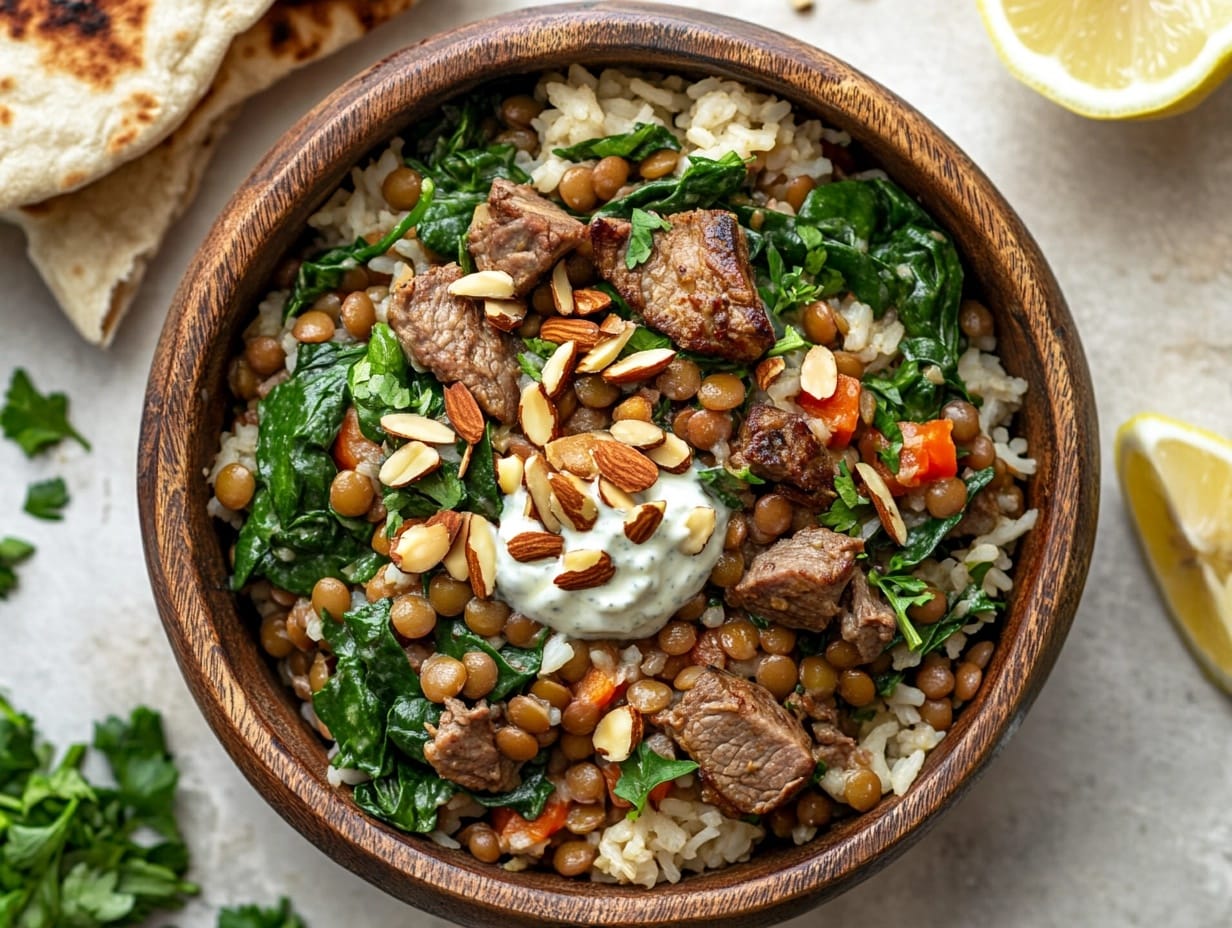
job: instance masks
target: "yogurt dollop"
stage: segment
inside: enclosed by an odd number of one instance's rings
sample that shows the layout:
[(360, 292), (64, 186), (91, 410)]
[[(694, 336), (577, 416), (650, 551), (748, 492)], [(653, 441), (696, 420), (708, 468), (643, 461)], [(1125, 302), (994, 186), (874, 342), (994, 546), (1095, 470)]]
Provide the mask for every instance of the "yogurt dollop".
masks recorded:
[[(543, 532), (543, 525), (526, 515), (527, 495), (524, 486), (506, 497), (498, 531), (496, 579), (496, 595), (514, 609), (569, 636), (582, 639), (637, 639), (654, 634), (691, 598), (701, 590), (722, 553), (729, 511), (707, 494), (693, 470), (677, 475), (662, 472), (653, 487), (632, 496), (638, 502), (665, 501), (666, 507), (661, 524), (647, 541), (635, 545), (624, 533), (625, 514), (604, 504), (598, 497), (597, 487), (592, 485), (591, 494), (598, 504), (598, 517), (591, 530), (580, 532), (563, 525), (564, 550), (603, 550), (609, 554), (616, 572), (606, 584), (582, 590), (563, 590), (552, 581), (564, 571), (561, 558), (548, 558), (522, 563), (509, 556), (508, 541), (522, 532)], [(696, 555), (684, 554), (679, 547), (690, 536), (684, 520), (695, 507), (711, 507), (716, 513), (715, 528), (704, 548)]]

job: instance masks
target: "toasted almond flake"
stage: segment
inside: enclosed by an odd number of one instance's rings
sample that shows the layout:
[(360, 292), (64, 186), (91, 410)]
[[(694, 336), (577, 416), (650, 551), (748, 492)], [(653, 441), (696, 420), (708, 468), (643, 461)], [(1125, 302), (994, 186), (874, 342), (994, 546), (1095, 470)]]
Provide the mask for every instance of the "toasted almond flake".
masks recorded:
[(593, 733), (592, 742), (596, 753), (605, 758), (609, 763), (619, 763), (627, 760), (642, 739), (644, 728), (642, 714), (632, 706), (625, 704), (609, 712), (600, 720)]
[(896, 502), (881, 475), (869, 463), (859, 462), (854, 467), (863, 481), (878, 514), (880, 520), (887, 533), (900, 546), (907, 543), (907, 530)]
[(541, 372), (542, 384), (548, 397), (555, 400), (568, 384), (568, 379), (572, 374), (580, 352), (577, 342), (570, 340), (559, 345), (545, 363)]
[(466, 581), (470, 577), (466, 559), (466, 544), (469, 531), (471, 512), (459, 513), (461, 517), (461, 523), (448, 552), (442, 560), (442, 565), (453, 579), (459, 581)]
[(489, 323), (502, 331), (509, 332), (519, 327), (525, 319), (528, 310), (524, 303), (514, 300), (484, 299), (484, 315)]
[(624, 523), (624, 532), (627, 538), (635, 544), (642, 544), (651, 537), (662, 521), (665, 512), (666, 502), (659, 500), (640, 504), (633, 508), (626, 517)]
[(391, 560), (402, 572), (416, 574), (426, 572), (439, 564), (448, 552), (452, 542), (447, 526), (440, 522), (429, 524), (425, 522), (407, 526), (397, 537), (390, 551)]
[(618, 487), (630, 493), (639, 492), (650, 488), (658, 480), (659, 470), (654, 462), (636, 449), (619, 442), (600, 442), (595, 446), (594, 455), (600, 474)]
[(581, 480), (568, 474), (551, 474), (548, 479), (553, 492), (550, 505), (554, 514), (564, 523), (576, 531), (589, 531), (594, 525), (598, 514), (597, 505), (588, 492), (588, 487)]
[(408, 440), (416, 440), (429, 444), (452, 444), (456, 439), (456, 434), (449, 426), (434, 419), (412, 413), (393, 413), (382, 416), (380, 420), (381, 428), (389, 435)]
[(563, 539), (558, 535), (547, 532), (522, 532), (510, 539), (507, 545), (508, 552), (512, 558), (520, 562), (528, 562), (551, 557), (558, 557), (563, 551)]
[(827, 399), (832, 396), (837, 388), (838, 374), (835, 357), (830, 349), (821, 345), (814, 345), (805, 355), (800, 371), (800, 385), (802, 390), (816, 399)]
[(475, 596), (484, 599), (490, 598), (495, 590), (496, 576), (496, 531), (490, 522), (482, 516), (472, 513), (466, 544), (466, 559), (470, 582)]
[(656, 376), (668, 367), (678, 353), (672, 348), (656, 348), (635, 352), (613, 363), (603, 371), (603, 378), (611, 383), (618, 384), (632, 383)]
[(467, 444), (459, 462), (457, 475), (459, 479), (463, 478), (468, 470), (476, 445), (472, 444)]
[(396, 275), (390, 284), (390, 290), (391, 294), (395, 293), (408, 287), (413, 283), (415, 276), (414, 268), (411, 264), (400, 263), (398, 270)]
[(523, 468), (523, 460), (515, 455), (510, 455), (496, 460), (497, 482), (503, 494), (509, 495), (515, 492), (522, 482)]
[(692, 508), (685, 520), (685, 526), (689, 533), (688, 537), (679, 545), (682, 553), (690, 555), (695, 555), (701, 552), (709, 541), (714, 531), (716, 523), (716, 514), (714, 508), (703, 506)]
[(418, 441), (411, 441), (396, 450), (380, 465), (379, 478), (383, 485), (395, 488), (405, 486), (433, 472), (440, 466), (441, 460), (439, 453), (428, 445)]
[(625, 331), (627, 320), (615, 314), (609, 314), (599, 325), (599, 329), (602, 334), (609, 336), (614, 336), (619, 335)]
[(664, 432), (665, 440), (660, 446), (649, 449), (646, 453), (652, 461), (668, 472), (674, 474), (680, 474), (685, 472), (690, 468), (692, 461), (692, 451), (686, 442), (678, 436), (671, 432)]
[(513, 298), (515, 291), (513, 278), (506, 271), (494, 270), (482, 270), (463, 276), (449, 285), (447, 291), (450, 295), (483, 299), (498, 299), (507, 300)]
[(482, 412), (468, 387), (459, 381), (445, 387), (444, 400), (446, 414), (458, 434), (469, 444), (475, 444), (482, 440), (485, 430), (485, 420)]
[(624, 419), (612, 423), (610, 430), (611, 435), (619, 441), (640, 449), (650, 449), (663, 445), (666, 439), (666, 434), (663, 430), (653, 423), (637, 419)]
[(624, 330), (620, 333), (600, 342), (586, 354), (578, 364), (577, 369), (578, 373), (596, 373), (601, 371), (617, 359), (636, 329), (636, 324), (626, 321)]
[(574, 314), (578, 316), (587, 316), (599, 313), (610, 308), (612, 301), (611, 297), (602, 291), (593, 289), (578, 289), (573, 291), (574, 309)]
[(551, 317), (544, 320), (540, 327), (539, 338), (561, 345), (567, 341), (575, 341), (580, 350), (587, 351), (594, 347), (600, 340), (601, 334), (597, 325), (590, 320), (573, 318)]
[(585, 479), (592, 479), (598, 475), (598, 468), (593, 455), (594, 448), (601, 441), (610, 440), (605, 434), (593, 432), (585, 432), (558, 438), (543, 447), (548, 463), (557, 470), (567, 471)]
[(552, 493), (547, 464), (540, 455), (533, 455), (525, 461), (523, 478), (528, 494), (535, 508), (535, 513), (547, 530), (553, 532), (559, 532), (562, 527), (557, 517), (553, 514), (551, 504)]
[(574, 302), (573, 289), (568, 277), (566, 260), (560, 260), (554, 268), (550, 280), (550, 290), (555, 308), (560, 315), (567, 316), (572, 315), (574, 311)]
[(759, 388), (764, 391), (782, 374), (786, 365), (785, 359), (781, 357), (766, 358), (759, 363), (755, 371), (755, 380)]
[(609, 555), (602, 550), (578, 549), (565, 553), (563, 560), (564, 571), (554, 578), (554, 583), (563, 590), (578, 590), (596, 587), (608, 582), (614, 574), (615, 568)]
[(455, 540), (464, 522), (463, 514), (450, 510), (440, 510), (428, 518), (424, 524), (430, 526), (439, 524), (445, 526), (451, 546)]
[(518, 410), (518, 419), (526, 438), (537, 446), (542, 447), (559, 435), (560, 427), (559, 415), (542, 384), (531, 382), (523, 389)]
[(599, 478), (598, 486), (600, 499), (611, 508), (627, 513), (632, 511), (638, 505), (632, 496), (604, 478)]

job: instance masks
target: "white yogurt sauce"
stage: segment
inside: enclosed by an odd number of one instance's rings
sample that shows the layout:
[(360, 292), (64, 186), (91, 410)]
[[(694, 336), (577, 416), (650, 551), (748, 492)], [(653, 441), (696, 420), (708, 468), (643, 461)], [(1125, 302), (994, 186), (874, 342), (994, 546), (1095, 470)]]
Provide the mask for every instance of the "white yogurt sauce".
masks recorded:
[[(610, 638), (631, 639), (646, 637), (658, 631), (680, 607), (701, 590), (722, 553), (729, 513), (728, 508), (708, 495), (692, 470), (678, 476), (664, 472), (650, 489), (633, 495), (637, 502), (665, 501), (664, 518), (652, 537), (638, 546), (624, 536), (624, 513), (606, 506), (598, 497), (597, 486), (590, 491), (598, 506), (598, 519), (589, 531), (577, 532), (564, 525), (561, 531), (566, 551), (579, 549), (602, 550), (610, 555), (616, 572), (606, 584), (583, 590), (563, 590), (552, 581), (564, 570), (560, 557), (520, 563), (508, 554), (507, 541), (522, 532), (544, 531), (541, 523), (525, 515), (528, 494), (523, 486), (506, 498), (500, 521), (497, 549), (496, 595), (513, 608), (571, 637), (586, 639)], [(684, 519), (693, 508), (703, 506), (716, 510), (716, 526), (704, 549), (696, 555), (683, 554), (678, 547), (689, 535)]]

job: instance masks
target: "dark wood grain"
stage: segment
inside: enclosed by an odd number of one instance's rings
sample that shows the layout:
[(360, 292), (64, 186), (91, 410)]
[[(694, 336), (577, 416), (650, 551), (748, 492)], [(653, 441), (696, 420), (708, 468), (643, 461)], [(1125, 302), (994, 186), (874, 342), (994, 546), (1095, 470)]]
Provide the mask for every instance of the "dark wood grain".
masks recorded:
[[(1093, 394), (1078, 335), (1053, 276), (1029, 233), (987, 179), (947, 137), (902, 100), (841, 62), (812, 47), (744, 22), (669, 7), (595, 3), (532, 9), (461, 28), (396, 53), (342, 87), (290, 130), (236, 194), (199, 250), (173, 302), (153, 363), (142, 426), (138, 483), (146, 557), (160, 614), (181, 669), (211, 726), (239, 767), (280, 814), (336, 861), (413, 905), (470, 925), (755, 925), (789, 917), (858, 882), (895, 857), (965, 790), (1018, 725), (1056, 659), (1078, 604), (1094, 540), (1099, 466)], [(307, 218), (361, 156), (448, 98), (489, 79), (573, 63), (640, 66), (733, 77), (778, 93), (849, 132), (953, 234), (980, 290), (999, 318), (999, 348), (1008, 368), (1032, 384), (1021, 419), (1040, 469), (1028, 487), (1029, 504), (1041, 510), (1037, 526), (1020, 549), (1013, 600), (985, 687), (928, 760), (911, 791), (799, 848), (768, 850), (750, 862), (648, 890), (573, 883), (546, 873), (510, 874), (375, 823), (325, 781), (326, 753), (261, 655), (228, 590), (225, 556), (205, 509), (210, 494), (201, 474), (214, 455), (226, 401), (225, 364), (271, 270)]]

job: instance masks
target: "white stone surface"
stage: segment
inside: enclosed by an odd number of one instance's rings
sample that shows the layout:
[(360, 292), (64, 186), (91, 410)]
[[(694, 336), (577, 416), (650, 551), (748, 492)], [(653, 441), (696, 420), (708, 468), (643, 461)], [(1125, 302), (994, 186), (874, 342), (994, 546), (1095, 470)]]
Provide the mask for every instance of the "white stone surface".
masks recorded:
[[(1083, 334), (1099, 400), (1103, 472), (1102, 525), (1084, 602), (1050, 682), (1017, 735), (970, 793), (902, 858), (855, 890), (791, 924), (797, 928), (868, 920), (924, 928), (965, 926), (1228, 925), (1232, 917), (1232, 703), (1202, 678), (1169, 625), (1135, 547), (1110, 465), (1114, 428), (1135, 412), (1153, 408), (1232, 435), (1232, 132), (1232, 85), (1194, 112), (1165, 122), (1099, 124), (1068, 114), (1016, 83), (999, 66), (972, 5), (930, 0), (820, 0), (816, 12), (799, 17), (785, 0), (697, 5), (751, 18), (817, 42), (888, 85), (928, 114), (980, 164), (1020, 212), (1053, 264)], [(376, 928), (446, 925), (396, 902), (334, 864), (281, 821), (235, 770), (205, 725), (179, 676), (159, 627), (143, 566), (134, 492), (136, 440), (145, 375), (165, 307), (192, 252), (230, 193), (286, 126), (350, 74), (405, 43), (507, 6), (495, 0), (427, 3), (339, 57), (312, 67), (249, 105), (205, 177), (200, 198), (176, 228), (113, 349), (105, 354), (79, 341), (23, 258), (20, 233), (0, 226), (0, 378), (23, 364), (41, 388), (68, 391), (74, 420), (95, 444), (91, 454), (69, 444), (31, 463), (9, 442), (0, 443), (0, 533), (28, 537), (41, 550), (21, 571), (22, 590), (0, 606), (0, 683), (60, 743), (88, 737), (90, 720), (145, 702), (162, 708), (183, 773), (184, 819), (203, 896), (175, 921), (185, 928), (210, 927), (218, 904), (290, 894), (315, 928), (344, 924)], [(26, 483), (57, 474), (67, 477), (74, 499), (63, 523), (40, 523), (20, 513)]]

